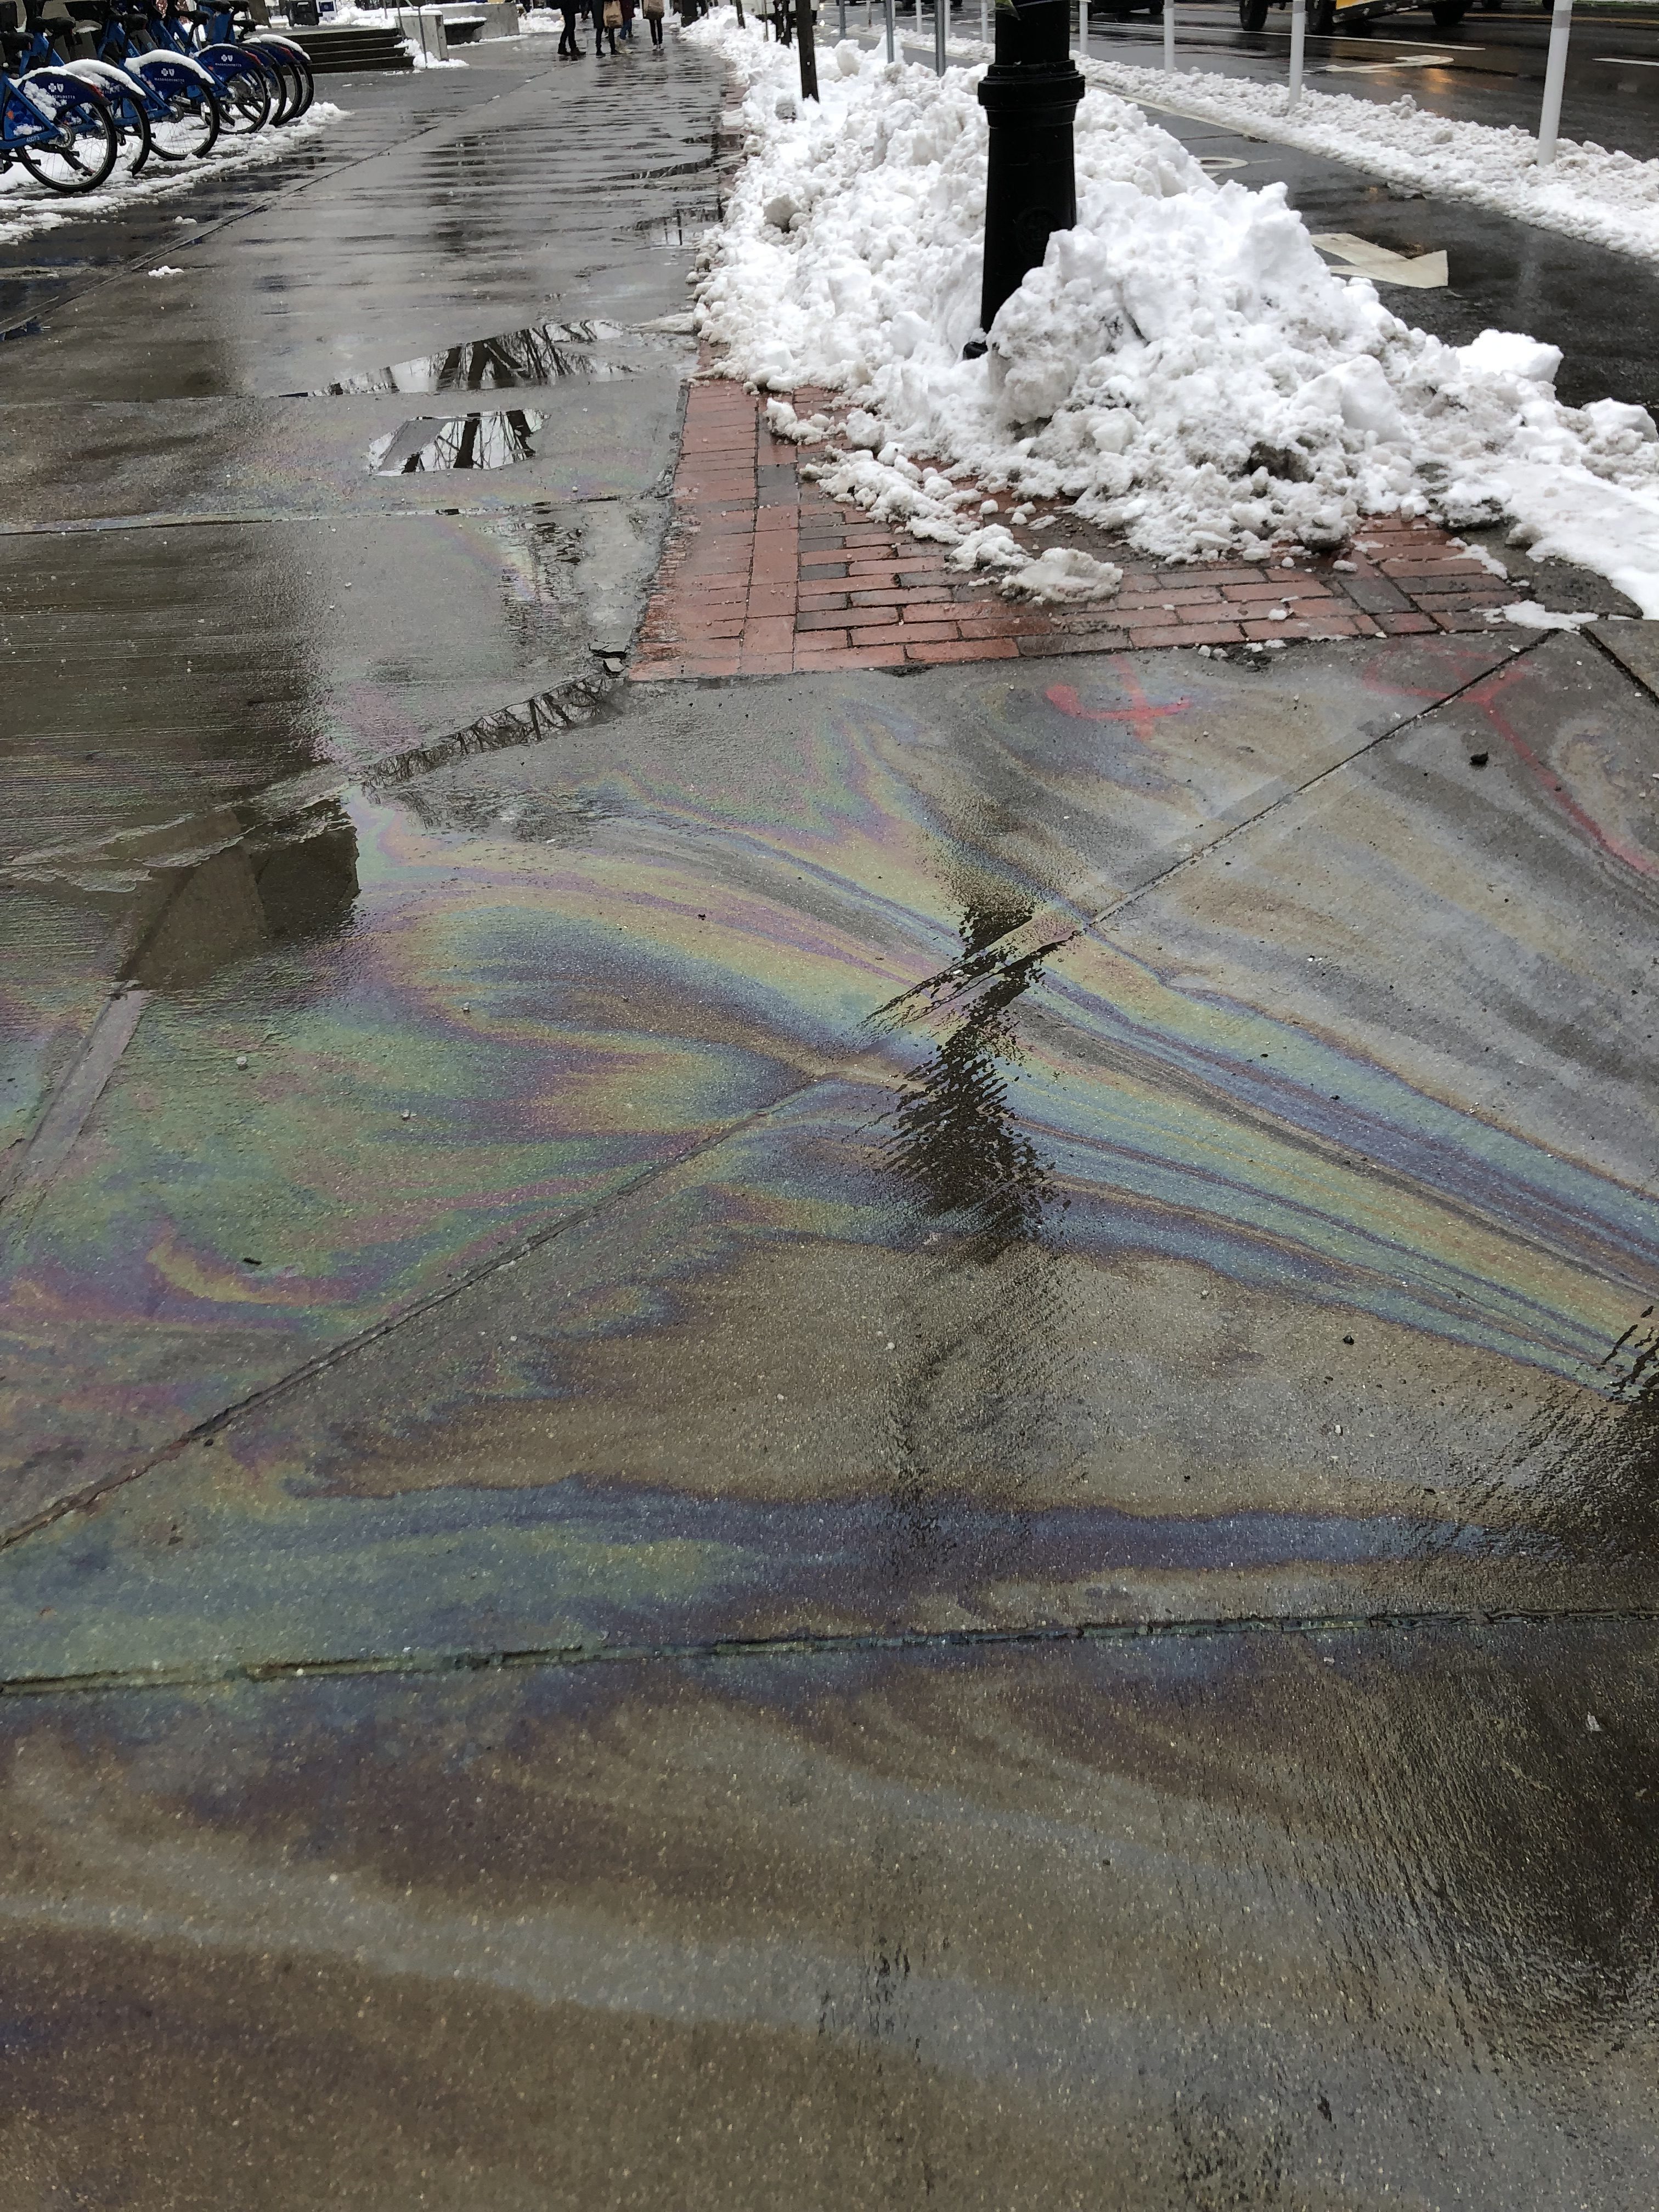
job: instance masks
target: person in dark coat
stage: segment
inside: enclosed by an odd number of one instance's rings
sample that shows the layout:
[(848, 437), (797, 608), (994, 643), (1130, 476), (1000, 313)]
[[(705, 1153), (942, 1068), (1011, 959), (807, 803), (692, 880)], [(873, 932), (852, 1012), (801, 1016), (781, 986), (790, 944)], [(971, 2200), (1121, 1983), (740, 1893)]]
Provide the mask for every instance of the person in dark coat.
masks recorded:
[(634, 36), (634, 18), (635, 8), (635, 0), (620, 0), (623, 19), (620, 35), (623, 41), (631, 42)]
[(557, 51), (561, 56), (580, 58), (582, 52), (577, 42), (577, 27), (580, 0), (559, 0), (563, 25)]
[(647, 20), (653, 48), (660, 50), (663, 45), (663, 29), (664, 0), (642, 0), (642, 11)]
[(594, 52), (597, 58), (603, 51), (605, 39), (609, 38), (611, 53), (614, 56), (617, 53), (616, 27), (606, 27), (604, 20), (607, 0), (590, 0), (590, 14), (595, 42)]

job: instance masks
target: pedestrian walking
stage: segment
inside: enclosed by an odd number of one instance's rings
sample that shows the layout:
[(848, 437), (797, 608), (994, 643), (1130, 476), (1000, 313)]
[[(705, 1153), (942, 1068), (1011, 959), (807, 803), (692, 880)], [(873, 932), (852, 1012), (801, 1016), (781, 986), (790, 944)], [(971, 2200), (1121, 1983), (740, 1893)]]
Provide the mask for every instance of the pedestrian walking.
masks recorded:
[(624, 41), (632, 42), (634, 36), (633, 21), (635, 9), (635, 0), (620, 0), (622, 20), (620, 36)]
[(562, 28), (558, 47), (558, 55), (580, 58), (582, 52), (577, 41), (577, 29), (580, 0), (559, 0), (562, 21)]
[(620, 0), (591, 0), (590, 12), (595, 43), (594, 51), (597, 58), (604, 50), (605, 39), (609, 36), (611, 54), (617, 54), (616, 32), (621, 22)]
[(661, 51), (664, 41), (663, 21), (665, 9), (665, 0), (642, 0), (641, 11), (647, 22), (653, 49)]

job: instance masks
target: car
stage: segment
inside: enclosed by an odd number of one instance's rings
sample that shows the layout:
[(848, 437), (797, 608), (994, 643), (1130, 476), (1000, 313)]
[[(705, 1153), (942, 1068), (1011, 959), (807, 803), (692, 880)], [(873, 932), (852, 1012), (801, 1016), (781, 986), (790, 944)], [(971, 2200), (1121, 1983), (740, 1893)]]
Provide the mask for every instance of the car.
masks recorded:
[[(1308, 0), (1308, 31), (1316, 35), (1328, 35), (1338, 30), (1364, 33), (1377, 18), (1420, 9), (1424, 0)], [(1239, 18), (1242, 28), (1253, 33), (1265, 28), (1270, 7), (1287, 5), (1287, 0), (1239, 0)], [(1447, 30), (1462, 21), (1471, 0), (1431, 0), (1428, 10), (1437, 27)], [(1485, 6), (1502, 5), (1502, 0), (1481, 0)]]

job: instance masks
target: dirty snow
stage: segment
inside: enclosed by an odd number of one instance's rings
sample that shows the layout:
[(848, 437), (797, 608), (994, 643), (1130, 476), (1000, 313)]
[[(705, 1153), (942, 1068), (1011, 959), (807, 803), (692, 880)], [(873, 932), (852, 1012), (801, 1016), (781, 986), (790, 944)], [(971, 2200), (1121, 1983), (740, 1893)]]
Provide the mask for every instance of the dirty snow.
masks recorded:
[(1280, 187), (1213, 182), (1175, 140), (1126, 101), (1093, 88), (1077, 114), (1078, 220), (998, 315), (986, 358), (960, 358), (976, 328), (981, 264), (986, 134), (973, 70), (890, 65), (848, 40), (820, 56), (821, 106), (799, 101), (796, 58), (721, 10), (685, 34), (722, 52), (743, 81), (746, 161), (696, 286), (696, 322), (732, 373), (781, 395), (802, 384), (832, 388), (851, 409), (841, 434), (777, 401), (774, 428), (825, 449), (815, 469), (829, 490), (940, 543), (1017, 591), (1060, 600), (1107, 596), (1113, 580), (1028, 561), (1004, 526), (985, 526), (981, 491), (1071, 501), (1079, 514), (1156, 557), (1261, 556), (1275, 541), (1335, 546), (1370, 513), (1434, 514), (1456, 528), (1512, 521), (1511, 543), (1596, 570), (1659, 617), (1659, 437), (1645, 411), (1608, 400), (1571, 410), (1553, 392), (1559, 353), (1522, 335), (1492, 331), (1456, 349), (1401, 322), (1369, 283), (1328, 269)]
[(1576, 630), (1598, 618), (1594, 613), (1550, 611), (1538, 602), (1528, 599), (1509, 604), (1496, 611), (1502, 618), (1516, 626), (1540, 630), (1564, 629)]
[(278, 159), (297, 142), (319, 134), (347, 112), (331, 103), (318, 100), (298, 122), (230, 141), (222, 137), (205, 160), (191, 159), (175, 167), (155, 161), (136, 178), (127, 173), (124, 155), (103, 188), (85, 196), (61, 197), (33, 180), (19, 164), (0, 173), (0, 246), (8, 245), (69, 222), (125, 212), (140, 203), (187, 194), (203, 177), (263, 165)]

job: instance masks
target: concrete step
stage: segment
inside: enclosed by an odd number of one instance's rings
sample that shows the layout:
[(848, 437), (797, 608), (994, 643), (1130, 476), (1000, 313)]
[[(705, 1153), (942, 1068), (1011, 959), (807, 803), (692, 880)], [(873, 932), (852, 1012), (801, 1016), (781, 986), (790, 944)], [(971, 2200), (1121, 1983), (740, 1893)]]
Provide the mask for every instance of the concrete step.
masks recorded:
[(388, 70), (412, 70), (413, 62), (395, 25), (387, 27), (329, 27), (296, 28), (289, 33), (305, 50), (315, 73)]

